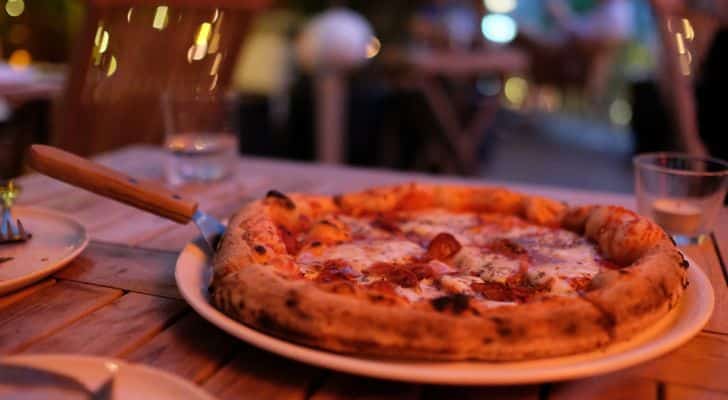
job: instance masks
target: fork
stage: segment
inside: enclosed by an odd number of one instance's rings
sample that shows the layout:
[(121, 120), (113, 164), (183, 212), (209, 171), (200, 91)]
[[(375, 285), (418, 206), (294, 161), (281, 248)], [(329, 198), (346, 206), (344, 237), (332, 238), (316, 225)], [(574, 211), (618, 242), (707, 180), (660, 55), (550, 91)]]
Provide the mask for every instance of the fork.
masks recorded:
[(0, 186), (0, 198), (2, 201), (2, 218), (0, 221), (0, 244), (4, 243), (26, 241), (32, 236), (27, 232), (18, 218), (14, 224), (11, 212), (11, 207), (15, 199), (19, 194), (20, 188), (11, 181), (5, 186)]

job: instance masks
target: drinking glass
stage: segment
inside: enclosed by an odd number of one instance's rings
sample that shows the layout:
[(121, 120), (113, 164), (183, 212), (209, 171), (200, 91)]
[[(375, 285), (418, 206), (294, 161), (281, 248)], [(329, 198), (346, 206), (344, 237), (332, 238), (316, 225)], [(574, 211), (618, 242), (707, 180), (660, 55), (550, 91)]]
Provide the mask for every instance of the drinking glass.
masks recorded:
[(723, 204), (728, 186), (728, 162), (715, 158), (694, 156), (678, 153), (648, 153), (635, 156), (633, 160), (635, 175), (635, 189), (639, 212), (651, 218), (657, 223), (680, 244), (696, 243), (701, 236), (711, 232), (714, 222)]
[(218, 180), (229, 174), (236, 157), (238, 146), (236, 109), (237, 99), (234, 95), (223, 93), (180, 95), (166, 93), (161, 96), (161, 103), (164, 120), (165, 138), (165, 147), (169, 153), (166, 165), (166, 178), (169, 183), (175, 185), (190, 182), (202, 182)]

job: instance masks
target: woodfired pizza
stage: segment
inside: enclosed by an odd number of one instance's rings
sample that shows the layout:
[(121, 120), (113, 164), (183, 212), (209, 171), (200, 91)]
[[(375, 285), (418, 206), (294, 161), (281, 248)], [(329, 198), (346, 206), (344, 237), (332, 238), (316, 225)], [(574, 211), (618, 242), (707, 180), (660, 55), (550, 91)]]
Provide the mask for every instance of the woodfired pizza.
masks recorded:
[(502, 188), (416, 184), (412, 183), (332, 196), (289, 194), (270, 191), (264, 199), (248, 204), (232, 218), (214, 260), (214, 276), (211, 292), (214, 305), (229, 316), (262, 331), (295, 342), (337, 352), (401, 358), (454, 360), (473, 359), (499, 361), (532, 359), (587, 351), (627, 339), (665, 315), (676, 304), (687, 285), (686, 271), (688, 264), (669, 237), (656, 224), (624, 208), (613, 206), (571, 206), (549, 199), (519, 194)]

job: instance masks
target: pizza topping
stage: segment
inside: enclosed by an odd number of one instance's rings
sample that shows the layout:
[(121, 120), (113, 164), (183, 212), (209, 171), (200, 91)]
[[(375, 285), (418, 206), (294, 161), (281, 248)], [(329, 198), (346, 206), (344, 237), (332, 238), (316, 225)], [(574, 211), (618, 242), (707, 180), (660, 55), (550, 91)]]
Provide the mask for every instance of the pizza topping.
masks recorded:
[(362, 274), (354, 269), (343, 260), (328, 260), (322, 265), (320, 270), (316, 277), (316, 281), (324, 283), (342, 280), (354, 280)]
[(254, 247), (254, 251), (259, 254), (262, 255), (266, 253), (266, 248), (262, 245), (255, 245)]
[(296, 261), (300, 264), (307, 265), (322, 263), (327, 260), (338, 259), (346, 260), (353, 268), (359, 271), (363, 271), (374, 264), (379, 262), (388, 263), (405, 263), (423, 255), (424, 252), (421, 247), (414, 243), (403, 240), (367, 240), (355, 241), (329, 246), (323, 246), (314, 252), (307, 249), (299, 253)]
[(387, 218), (380, 215), (380, 216), (371, 221), (371, 226), (378, 229), (391, 233), (395, 234), (401, 232), (400, 228), (397, 225), (396, 221), (391, 218)]
[(417, 273), (411, 268), (405, 266), (379, 262), (368, 268), (364, 273), (384, 277), (384, 279), (402, 287), (411, 288), (417, 286), (419, 281)]
[(527, 255), (527, 251), (521, 246), (517, 243), (512, 240), (504, 238), (500, 238), (492, 241), (485, 246), (485, 248), (495, 253), (503, 255), (509, 258), (518, 258)]
[(511, 292), (505, 284), (497, 282), (483, 282), (481, 283), (477, 282), (471, 284), (471, 287), (476, 293), (480, 293), (485, 299), (497, 301), (513, 301), (516, 299)]
[(461, 244), (457, 241), (453, 235), (444, 232), (439, 234), (429, 243), (427, 250), (427, 257), (432, 259), (441, 260), (445, 260), (453, 256), (462, 248)]
[(299, 250), (299, 243), (294, 234), (283, 226), (278, 226), (278, 231), (279, 235), (285, 246), (288, 254), (295, 255)]

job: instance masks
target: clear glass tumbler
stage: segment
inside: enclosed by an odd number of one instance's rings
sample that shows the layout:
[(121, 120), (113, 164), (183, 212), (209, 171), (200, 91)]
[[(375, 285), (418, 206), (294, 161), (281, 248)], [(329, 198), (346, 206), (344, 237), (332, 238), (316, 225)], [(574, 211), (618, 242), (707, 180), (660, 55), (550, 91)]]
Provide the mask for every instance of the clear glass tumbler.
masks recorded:
[(639, 212), (651, 218), (657, 223), (680, 244), (696, 243), (702, 235), (710, 233), (724, 201), (728, 184), (728, 162), (715, 158), (694, 156), (678, 153), (648, 153), (635, 156), (633, 160), (635, 176), (635, 189)]
[(169, 153), (166, 168), (166, 178), (169, 183), (175, 185), (190, 182), (201, 182), (218, 180), (229, 174), (234, 163), (238, 149), (237, 122), (237, 97), (223, 93), (213, 93), (194, 95), (177, 95), (166, 93), (161, 96), (161, 105), (164, 119), (165, 137), (165, 147)]

